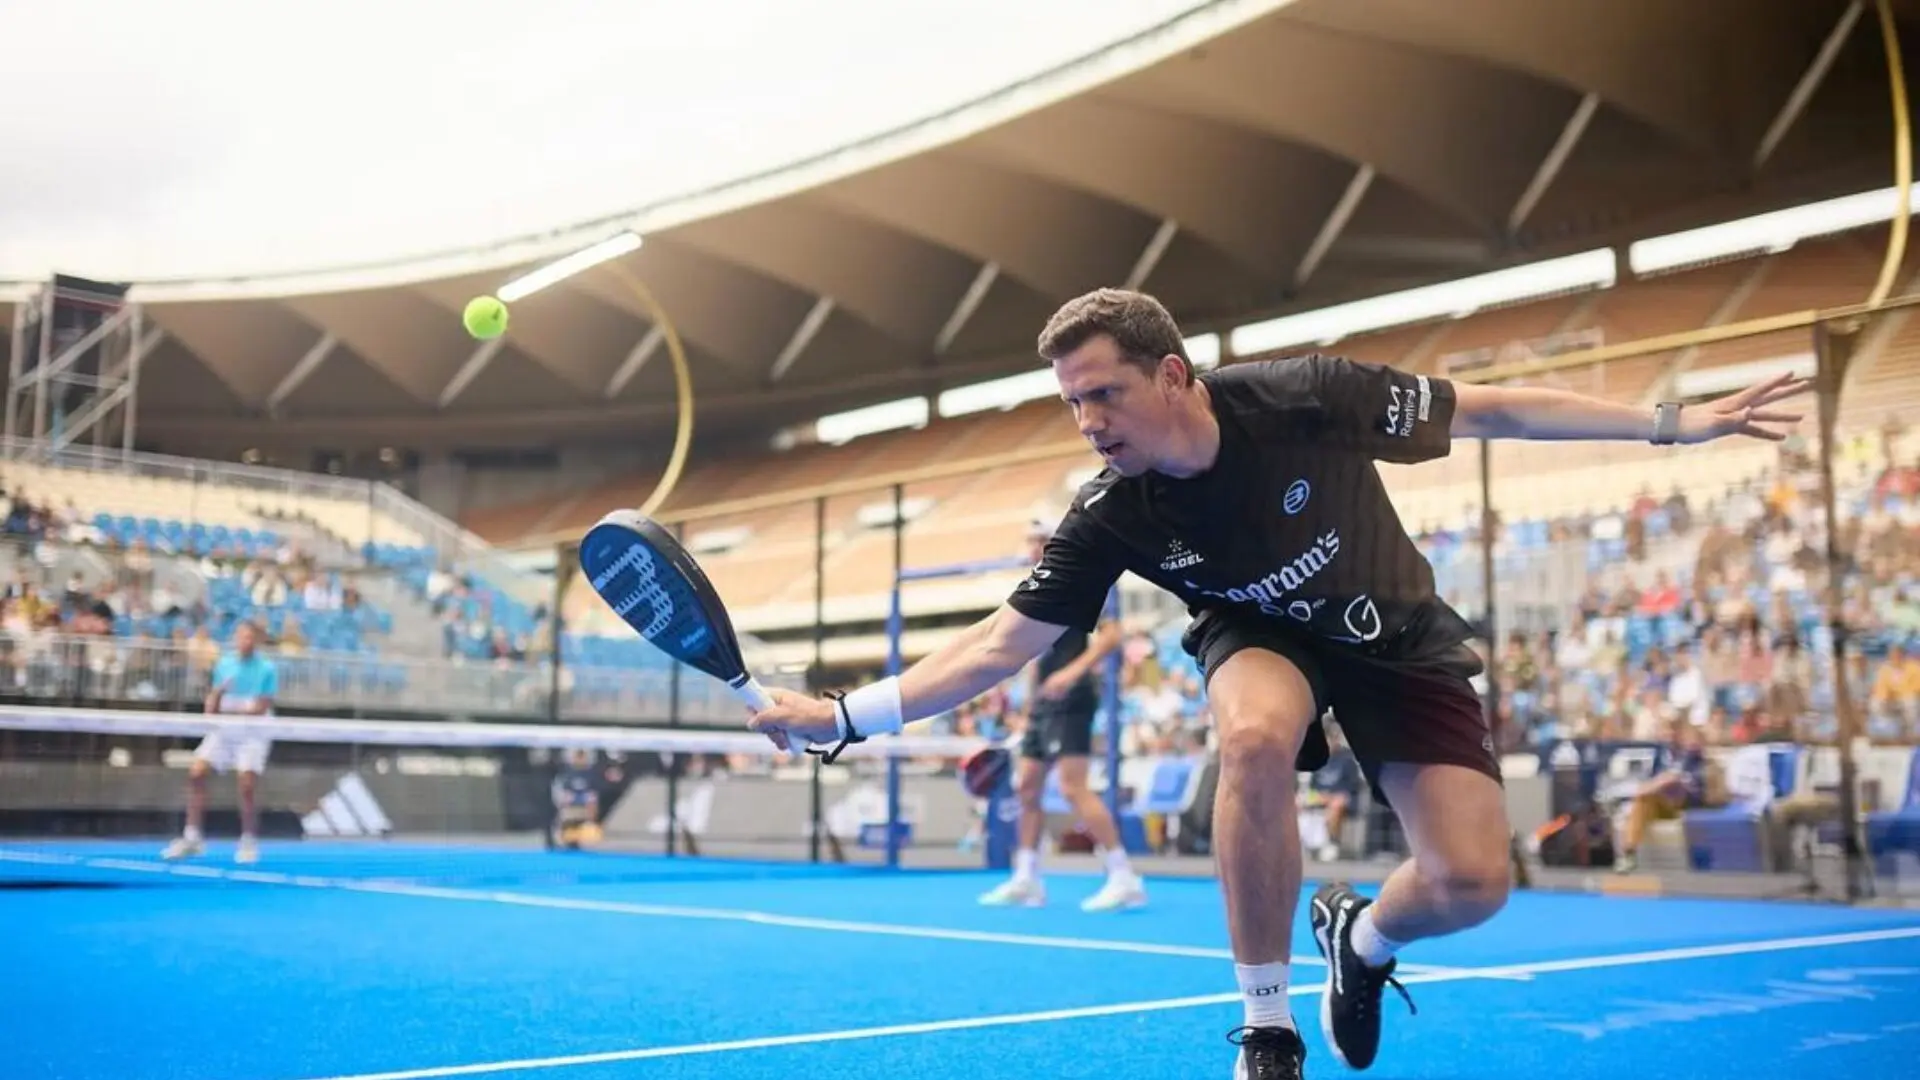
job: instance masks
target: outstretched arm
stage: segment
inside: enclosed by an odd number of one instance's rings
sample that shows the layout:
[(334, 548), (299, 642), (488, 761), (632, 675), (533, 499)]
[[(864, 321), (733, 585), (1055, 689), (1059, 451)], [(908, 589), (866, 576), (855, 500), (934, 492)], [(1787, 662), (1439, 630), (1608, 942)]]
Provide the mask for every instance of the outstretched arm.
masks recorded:
[(834, 743), (850, 734), (842, 729), (842, 707), (856, 737), (898, 733), (906, 723), (936, 715), (965, 702), (1012, 676), (1045, 650), (1066, 628), (1032, 619), (1004, 604), (989, 615), (960, 632), (898, 676), (887, 678), (853, 691), (840, 703), (781, 690), (770, 690), (776, 706), (753, 715), (748, 728), (766, 734), (780, 749), (788, 749), (792, 742)]
[[(1457, 438), (1552, 440), (1656, 441), (1657, 410), (1613, 402), (1562, 390), (1457, 383), (1451, 434)], [(1690, 445), (1732, 435), (1780, 441), (1803, 416), (1772, 407), (1811, 388), (1813, 380), (1783, 375), (1734, 394), (1681, 409), (1669, 441)]]

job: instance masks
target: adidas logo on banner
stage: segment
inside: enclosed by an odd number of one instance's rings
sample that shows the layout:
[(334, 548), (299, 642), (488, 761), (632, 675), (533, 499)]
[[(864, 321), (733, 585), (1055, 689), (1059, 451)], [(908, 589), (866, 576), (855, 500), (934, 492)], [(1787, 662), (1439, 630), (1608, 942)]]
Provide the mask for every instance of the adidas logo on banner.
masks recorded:
[(334, 788), (320, 799), (317, 808), (302, 818), (303, 832), (310, 837), (345, 836), (382, 836), (394, 831), (392, 824), (359, 775), (350, 773), (341, 778)]

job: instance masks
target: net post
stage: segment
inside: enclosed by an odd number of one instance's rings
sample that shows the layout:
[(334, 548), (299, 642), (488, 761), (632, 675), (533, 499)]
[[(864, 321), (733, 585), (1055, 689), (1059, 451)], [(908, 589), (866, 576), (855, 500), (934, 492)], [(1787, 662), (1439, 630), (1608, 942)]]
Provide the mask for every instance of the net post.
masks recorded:
[(1841, 544), (1833, 460), (1840, 395), (1858, 343), (1865, 332), (1865, 316), (1840, 322), (1822, 321), (1812, 327), (1816, 363), (1815, 390), (1817, 398), (1818, 462), (1826, 537), (1827, 580), (1823, 598), (1827, 623), (1836, 721), (1836, 746), (1840, 768), (1839, 812), (1841, 828), (1846, 900), (1853, 903), (1873, 896), (1873, 880), (1863, 847), (1857, 801), (1857, 766), (1853, 752), (1862, 727), (1847, 683), (1845, 661), (1849, 633), (1841, 611), (1846, 559)]
[(553, 586), (549, 618), (551, 633), (548, 659), (549, 675), (547, 719), (550, 724), (559, 724), (561, 717), (560, 699), (563, 679), (562, 671), (564, 648), (565, 624), (563, 616), (564, 601), (578, 567), (578, 541), (564, 541), (556, 544)]
[[(892, 519), (893, 535), (893, 577), (888, 624), (888, 653), (886, 674), (891, 677), (899, 675), (903, 669), (902, 654), (903, 619), (902, 582), (904, 570), (904, 521), (903, 517), (904, 485), (897, 483), (892, 485), (893, 507)], [(888, 754), (886, 770), (886, 864), (890, 869), (899, 866), (900, 792), (899, 757)]]
[[(818, 694), (825, 689), (824, 641), (825, 629), (824, 605), (825, 601), (824, 568), (825, 564), (826, 496), (816, 496), (814, 520), (814, 622), (812, 640), (812, 662), (808, 680), (810, 693)], [(811, 826), (809, 833), (809, 860), (818, 864), (821, 860), (821, 832), (823, 828), (823, 795), (819, 755), (810, 755), (809, 791)]]
[[(1483, 580), (1484, 630), (1487, 640), (1490, 668), (1498, 654), (1494, 544), (1495, 514), (1492, 495), (1491, 440), (1481, 438), (1479, 442), (1479, 492), (1481, 501), (1480, 532), (1481, 571)], [(1486, 699), (1490, 732), (1494, 729), (1499, 713), (1499, 681), (1490, 671)]]
[[(1487, 691), (1483, 699), (1483, 707), (1496, 761), (1501, 754), (1504, 735), (1500, 720), (1501, 691), (1497, 674), (1493, 669), (1499, 655), (1498, 622), (1496, 615), (1496, 574), (1494, 553), (1496, 521), (1492, 490), (1491, 451), (1492, 439), (1479, 439), (1479, 481), (1481, 504), (1481, 568), (1485, 609), (1484, 622), (1488, 650)], [(1509, 835), (1509, 861), (1514, 887), (1529, 888), (1532, 882), (1518, 831)]]

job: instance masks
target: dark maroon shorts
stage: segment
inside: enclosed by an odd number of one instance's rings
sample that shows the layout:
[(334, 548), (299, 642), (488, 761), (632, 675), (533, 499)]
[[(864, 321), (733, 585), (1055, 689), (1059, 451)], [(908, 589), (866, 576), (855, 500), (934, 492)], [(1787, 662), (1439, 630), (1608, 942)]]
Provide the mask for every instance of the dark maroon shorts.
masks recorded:
[(1319, 721), (1330, 709), (1378, 799), (1386, 801), (1378, 785), (1379, 767), (1386, 762), (1461, 765), (1502, 781), (1501, 769), (1481, 698), (1470, 681), (1482, 665), (1464, 645), (1439, 661), (1419, 664), (1391, 662), (1344, 653), (1337, 646), (1315, 642), (1258, 621), (1215, 610), (1201, 614), (1187, 630), (1182, 644), (1200, 665), (1208, 684), (1219, 666), (1242, 649), (1260, 648), (1285, 657), (1303, 672), (1315, 696), (1315, 723), (1310, 727), (1296, 763), (1301, 771), (1314, 771), (1326, 762), (1329, 750)]

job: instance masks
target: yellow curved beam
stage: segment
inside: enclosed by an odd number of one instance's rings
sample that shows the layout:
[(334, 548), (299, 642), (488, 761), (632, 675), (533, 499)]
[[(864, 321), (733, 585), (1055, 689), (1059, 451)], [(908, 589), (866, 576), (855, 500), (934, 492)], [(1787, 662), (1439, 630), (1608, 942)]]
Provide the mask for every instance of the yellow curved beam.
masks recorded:
[(662, 330), (674, 371), (677, 399), (677, 424), (674, 442), (667, 466), (653, 491), (637, 510), (643, 516), (652, 517), (674, 490), (681, 475), (690, 446), (694, 407), (689, 366), (682, 343), (670, 318), (648, 288), (617, 262), (608, 262), (604, 267), (629, 288), (647, 311), (651, 321)]
[(1911, 213), (1912, 165), (1911, 124), (1897, 27), (1890, 0), (1876, 0), (1887, 62), (1894, 132), (1894, 157), (1897, 191), (1897, 203), (1881, 272), (1867, 303), (1876, 307), (1890, 295), (1904, 257)]

